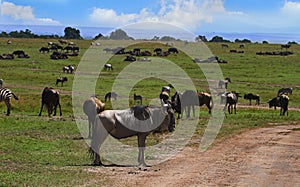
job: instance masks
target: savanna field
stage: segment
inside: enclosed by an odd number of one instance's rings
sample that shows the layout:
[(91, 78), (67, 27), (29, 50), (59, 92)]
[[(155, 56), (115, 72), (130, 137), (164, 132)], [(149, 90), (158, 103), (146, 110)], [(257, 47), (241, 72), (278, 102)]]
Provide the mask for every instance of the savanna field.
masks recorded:
[[(77, 66), (88, 49), (97, 50), (98, 46), (91, 46), (92, 40), (72, 40), (80, 49), (79, 55), (60, 60), (50, 60), (50, 53), (40, 53), (39, 49), (43, 46), (47, 46), (51, 39), (10, 39), (13, 43), (7, 44), (7, 38), (0, 38), (0, 54), (11, 53), (16, 50), (24, 50), (31, 58), (15, 58), (11, 60), (0, 60), (0, 78), (4, 80), (3, 87), (9, 88), (18, 96), (20, 100), (11, 99), (12, 107), (11, 116), (6, 116), (6, 107), (3, 101), (0, 105), (0, 186), (81, 186), (88, 185), (90, 181), (99, 186), (110, 185), (109, 174), (100, 176), (94, 172), (88, 172), (92, 162), (88, 154), (88, 146), (77, 128), (72, 107), (72, 91), (74, 75), (63, 73), (62, 68), (68, 65), (73, 65)], [(238, 43), (229, 43), (229, 48), (222, 48), (220, 43), (205, 43), (212, 53), (228, 63), (219, 64), (224, 77), (230, 77), (232, 82), (228, 86), (228, 91), (237, 91), (243, 95), (247, 93), (259, 94), (261, 98), (261, 106), (249, 105), (249, 101), (241, 97), (237, 106), (237, 114), (227, 114), (217, 138), (219, 140), (250, 129), (277, 125), (300, 124), (300, 45), (294, 44), (287, 50), (293, 51), (294, 55), (284, 56), (256, 55), (256, 52), (275, 51), (285, 51), (280, 44), (260, 44), (256, 43), (246, 44), (244, 49), (240, 49)], [(114, 71), (105, 71), (102, 66), (97, 67), (102, 73), (96, 84), (95, 93), (104, 102), (104, 95), (110, 91), (114, 81), (118, 75), (130, 62), (124, 62), (126, 55), (115, 55), (107, 61), (114, 66)], [(208, 84), (199, 67), (186, 55), (181, 52), (177, 54), (171, 54), (167, 57), (161, 57), (175, 63), (187, 73), (199, 91), (209, 92)], [(130, 106), (134, 106), (133, 94), (136, 93), (143, 96), (145, 105), (149, 104), (152, 99), (158, 97), (162, 86), (169, 84), (161, 79), (149, 78), (136, 83), (130, 91)], [(45, 86), (56, 88), (60, 93), (62, 109), (62, 116), (48, 117), (45, 106), (42, 115), (38, 116), (41, 105), (41, 93)], [(279, 110), (269, 109), (267, 102), (276, 96), (279, 89), (284, 87), (293, 87), (293, 95), (289, 95), (289, 116), (279, 116)], [(201, 139), (210, 117), (205, 106), (200, 108), (200, 119), (193, 137), (193, 141)], [(126, 49), (139, 48), (153, 52), (154, 48), (161, 47), (164, 51), (169, 48), (161, 43), (139, 42), (134, 46), (130, 46)], [(157, 135), (149, 135), (146, 144), (152, 145), (159, 141), (161, 137)], [(64, 83), (63, 87), (55, 85), (56, 79), (61, 76), (66, 76), (69, 80)], [(124, 142), (130, 144), (136, 145), (136, 138), (129, 138)], [(229, 49), (243, 50), (245, 53), (230, 53)], [(106, 105), (108, 110), (112, 107), (109, 101)], [(192, 43), (187, 44), (192, 49), (196, 46)], [(187, 146), (197, 146), (193, 142)], [(183, 43), (176, 42), (174, 47)], [(171, 96), (176, 92), (172, 89)], [(122, 40), (119, 46), (123, 46)]]

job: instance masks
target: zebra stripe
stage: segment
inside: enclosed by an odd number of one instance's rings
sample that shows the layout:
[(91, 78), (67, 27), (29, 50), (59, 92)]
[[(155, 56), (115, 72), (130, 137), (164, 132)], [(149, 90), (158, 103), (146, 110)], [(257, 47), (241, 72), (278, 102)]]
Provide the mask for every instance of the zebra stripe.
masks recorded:
[(1, 88), (0, 91), (0, 102), (6, 99), (10, 99), (12, 95), (12, 94), (11, 90), (10, 90), (6, 88)]
[(0, 88), (0, 102), (3, 101), (4, 101), (7, 107), (7, 114), (5, 115), (9, 116), (10, 114), (11, 107), (10, 100), (12, 95), (17, 101), (18, 99), (10, 89), (4, 88)]

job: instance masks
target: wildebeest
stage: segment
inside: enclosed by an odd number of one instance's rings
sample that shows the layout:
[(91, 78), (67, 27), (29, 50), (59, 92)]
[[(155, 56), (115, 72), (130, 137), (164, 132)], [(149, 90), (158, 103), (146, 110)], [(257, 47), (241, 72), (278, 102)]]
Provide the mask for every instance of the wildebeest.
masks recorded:
[[(182, 113), (182, 117), (185, 110), (186, 112), (186, 117), (189, 118), (190, 116), (190, 110), (192, 106), (193, 114), (194, 118), (195, 116), (195, 111), (194, 106), (200, 106), (199, 103), (199, 99), (198, 94), (196, 91), (190, 90), (186, 90), (181, 94), (178, 92), (177, 91), (173, 97), (172, 95), (171, 102), (172, 100), (172, 105), (178, 113), (178, 118)], [(178, 103), (176, 103), (174, 102), (177, 101)], [(180, 103), (179, 105), (179, 101)]]
[(132, 62), (136, 61), (136, 58), (132, 56), (125, 56), (127, 57), (123, 60), (126, 61)]
[(18, 98), (10, 89), (4, 88), (0, 88), (0, 102), (4, 101), (7, 107), (7, 111), (6, 115), (9, 116), (10, 114), (11, 108), (10, 99), (11, 101), (11, 96), (13, 96), (15, 100), (18, 100)]
[(53, 117), (54, 115), (55, 117), (56, 113), (57, 106), (59, 106), (60, 112), (60, 116), (62, 116), (61, 105), (60, 106), (59, 96), (59, 92), (52, 88), (45, 87), (42, 93), (42, 98), (41, 107), (40, 111), (39, 116), (41, 116), (43, 108), (44, 103), (47, 107), (48, 113), (49, 118), (53, 111), (54, 111)]
[(166, 91), (162, 91), (160, 94), (159, 98), (165, 102), (166, 103), (168, 103), (169, 95), (170, 94)]
[(227, 84), (230, 83), (231, 83), (231, 79), (227, 77), (227, 78), (224, 79), (226, 80), (219, 80), (218, 86), (220, 87), (218, 88), (222, 88), (224, 84), (226, 90), (227, 88)]
[(15, 52), (14, 50), (12, 54), (17, 56), (21, 55), (25, 56), (25, 52), (22, 50), (15, 50)]
[(287, 95), (283, 94), (279, 97), (279, 103), (281, 108), (280, 111), (280, 115), (285, 115), (285, 111), (287, 114), (288, 117), (288, 111), (289, 97)]
[(178, 113), (178, 119), (180, 119), (180, 116), (182, 112), (181, 109), (181, 103), (180, 96), (181, 98), (181, 93), (180, 93), (176, 91), (175, 93), (171, 98), (171, 105), (173, 110)]
[(288, 109), (289, 97), (287, 95), (283, 94), (279, 96), (274, 98), (269, 101), (268, 100), (269, 108), (275, 107), (273, 108), (276, 109), (276, 107), (281, 107), (280, 111), (280, 115), (284, 115), (286, 111), (288, 116)]
[(278, 90), (277, 96), (279, 96), (283, 94), (288, 94), (292, 95), (293, 89), (294, 88), (282, 88)]
[(56, 84), (57, 86), (59, 82), (61, 82), (61, 86), (63, 86), (63, 82), (64, 82), (68, 81), (67, 77), (59, 77), (58, 79), (57, 77)]
[(115, 92), (109, 92), (105, 94), (105, 102), (108, 101), (112, 100), (110, 99), (113, 98), (115, 100), (117, 100), (118, 94)]
[(282, 44), (281, 47), (281, 49), (287, 49), (291, 47), (291, 45), (289, 44)]
[(156, 55), (160, 55), (162, 53), (162, 49), (160, 48), (156, 48), (155, 47), (154, 52)]
[(3, 79), (0, 79), (0, 88), (2, 88), (3, 84)]
[(113, 70), (113, 68), (112, 64), (105, 64), (104, 67), (106, 70)]
[(176, 53), (177, 55), (178, 51), (177, 48), (171, 47), (173, 48), (169, 48), (168, 51), (170, 53)]
[(163, 86), (161, 92), (167, 91), (166, 92), (170, 93), (170, 90), (175, 87), (171, 84), (166, 85), (168, 86)]
[(226, 94), (226, 103), (224, 107), (224, 111), (225, 111), (227, 106), (228, 110), (228, 113), (231, 114), (233, 113), (233, 109), (234, 110), (234, 114), (236, 114), (236, 106), (238, 102), (239, 93), (235, 92), (230, 92)]
[(50, 49), (47, 47), (41, 47), (39, 50), (40, 53), (49, 53)]
[(174, 131), (175, 127), (175, 119), (173, 110), (167, 105), (162, 105), (162, 107), (152, 107), (136, 106), (129, 109), (123, 110), (106, 110), (97, 115), (92, 133), (92, 137), (90, 149), (90, 155), (94, 158), (93, 165), (102, 165), (100, 157), (100, 147), (107, 137), (109, 135), (117, 139), (121, 139), (134, 136), (137, 136), (139, 154), (138, 152), (138, 164), (141, 166), (147, 166), (145, 162), (144, 156), (145, 144), (146, 139), (149, 134), (159, 128), (163, 128), (166, 126), (169, 132)]
[(250, 101), (250, 106), (251, 104), (251, 100), (255, 100), (257, 105), (261, 104), (260, 103), (260, 96), (257, 94), (247, 93), (249, 94), (244, 94), (244, 99), (246, 99)]
[(198, 93), (199, 104), (200, 108), (202, 105), (206, 105), (209, 111), (210, 116), (212, 113), (211, 111), (213, 107), (213, 102), (211, 94), (203, 92), (198, 92), (197, 95)]
[(133, 97), (135, 102), (138, 101), (140, 101), (140, 104), (142, 104), (142, 101), (143, 99), (141, 95), (136, 95), (136, 93), (134, 93), (134, 97)]
[(221, 44), (222, 48), (228, 48), (230, 46), (227, 44)]
[(105, 104), (100, 101), (99, 99), (94, 96), (93, 96), (86, 100), (83, 105), (83, 109), (84, 113), (88, 116), (88, 124), (89, 124), (88, 128), (89, 130), (88, 134), (88, 138), (91, 138), (91, 132), (92, 128), (94, 125), (94, 123), (96, 115), (105, 110)]
[(56, 60), (63, 59), (68, 59), (68, 55), (65, 53), (57, 52), (55, 51), (50, 55), (50, 59)]

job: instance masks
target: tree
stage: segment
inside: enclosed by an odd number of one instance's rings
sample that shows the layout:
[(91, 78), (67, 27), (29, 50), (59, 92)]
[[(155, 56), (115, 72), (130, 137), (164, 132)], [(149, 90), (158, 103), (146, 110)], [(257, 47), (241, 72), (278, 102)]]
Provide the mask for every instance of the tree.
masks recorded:
[(96, 40), (103, 37), (103, 36), (100, 32), (98, 35), (93, 38)]
[(208, 41), (206, 37), (207, 36), (205, 36), (200, 35), (196, 37), (195, 40), (195, 41), (200, 42), (200, 41), (205, 42), (207, 42)]
[(113, 33), (112, 31), (109, 38), (115, 40), (127, 40), (132, 39), (132, 38), (128, 36), (126, 32), (120, 29), (115, 30)]
[(230, 43), (230, 41), (228, 40), (224, 40), (223, 37), (218, 36), (214, 36), (209, 42), (223, 42), (227, 43), (225, 42)]
[(162, 36), (160, 40), (163, 41), (176, 41), (176, 38), (169, 36), (163, 36), (163, 38)]
[(82, 39), (82, 37), (80, 35), (80, 30), (76, 29), (77, 28), (66, 27), (64, 30), (65, 35), (64, 36), (65, 39)]

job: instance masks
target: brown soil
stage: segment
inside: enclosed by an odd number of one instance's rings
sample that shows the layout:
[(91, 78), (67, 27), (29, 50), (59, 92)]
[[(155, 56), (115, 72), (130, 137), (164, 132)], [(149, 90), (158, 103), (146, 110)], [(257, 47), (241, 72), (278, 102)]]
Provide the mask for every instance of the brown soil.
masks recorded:
[(99, 177), (104, 176), (108, 177), (110, 182), (107, 186), (168, 186), (176, 187), (189, 186), (285, 186), (300, 186), (300, 125), (287, 125), (285, 126), (278, 126), (247, 131), (217, 143), (205, 152), (199, 152), (197, 147), (187, 147), (173, 158), (165, 162), (155, 166), (142, 168), (136, 167), (99, 167), (89, 168), (89, 172), (95, 172), (99, 173)]

